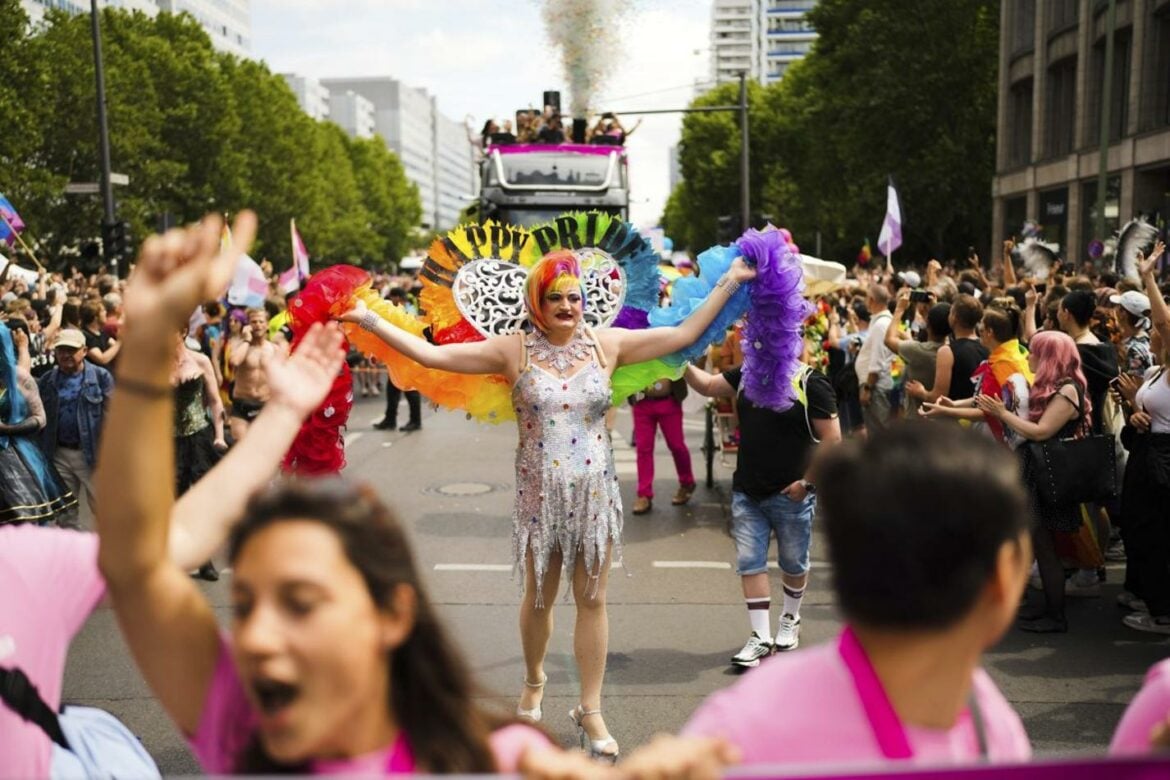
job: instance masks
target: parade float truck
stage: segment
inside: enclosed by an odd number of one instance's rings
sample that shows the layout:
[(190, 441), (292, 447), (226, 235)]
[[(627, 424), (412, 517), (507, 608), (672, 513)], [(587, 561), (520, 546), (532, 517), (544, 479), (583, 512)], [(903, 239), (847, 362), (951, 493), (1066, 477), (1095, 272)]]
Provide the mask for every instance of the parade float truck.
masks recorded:
[(600, 211), (628, 219), (629, 191), (626, 149), (620, 146), (566, 143), (562, 144), (518, 144), (489, 146), (481, 167), (480, 195), (477, 218), (526, 227), (545, 222), (569, 211)]

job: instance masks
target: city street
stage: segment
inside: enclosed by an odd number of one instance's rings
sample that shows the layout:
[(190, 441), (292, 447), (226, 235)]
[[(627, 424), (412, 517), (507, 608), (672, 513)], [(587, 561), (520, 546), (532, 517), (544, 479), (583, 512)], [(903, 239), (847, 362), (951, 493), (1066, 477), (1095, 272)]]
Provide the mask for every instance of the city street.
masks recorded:
[[(703, 697), (737, 679), (727, 662), (747, 636), (747, 624), (726, 527), (731, 469), (716, 463), (716, 489), (702, 486), (702, 413), (691, 414), (685, 425), (700, 485), (688, 507), (671, 507), (675, 473), (665, 446), (659, 440), (655, 506), (650, 514), (636, 517), (627, 513), (634, 500), (635, 455), (628, 443), (632, 421), (626, 406), (619, 414), (614, 448), (626, 506), (625, 567), (614, 571), (610, 581), (610, 653), (603, 708), (609, 726), (626, 754), (658, 732), (678, 729)], [(518, 586), (511, 576), (510, 550), (514, 426), (481, 426), (449, 411), (427, 415), (420, 433), (376, 432), (371, 424), (381, 417), (382, 399), (358, 400), (351, 417), (347, 476), (372, 483), (410, 528), (422, 572), (451, 634), (467, 654), (486, 692), (512, 708), (524, 676), (516, 624)], [(1123, 572), (1120, 564), (1112, 564), (1102, 598), (1070, 601), (1068, 635), (1036, 636), (1013, 631), (988, 656), (988, 669), (1022, 717), (1038, 754), (1101, 751), (1148, 666), (1170, 654), (1170, 640), (1125, 629), (1114, 601)], [(110, 609), (99, 609), (73, 644), (65, 682), (65, 701), (104, 707), (122, 718), (143, 740), (165, 774), (198, 771), (181, 740), (141, 680), (121, 641)], [(569, 602), (560, 600), (548, 666), (549, 683), (544, 703), (545, 723), (567, 747), (575, 738), (566, 712), (577, 703)], [(809, 645), (834, 638), (840, 624), (829, 590), (831, 574), (819, 537), (813, 549), (814, 570), (803, 612), (802, 644)], [(225, 624), (228, 619), (228, 576), (215, 583), (203, 583)], [(777, 715), (800, 717), (776, 701)]]

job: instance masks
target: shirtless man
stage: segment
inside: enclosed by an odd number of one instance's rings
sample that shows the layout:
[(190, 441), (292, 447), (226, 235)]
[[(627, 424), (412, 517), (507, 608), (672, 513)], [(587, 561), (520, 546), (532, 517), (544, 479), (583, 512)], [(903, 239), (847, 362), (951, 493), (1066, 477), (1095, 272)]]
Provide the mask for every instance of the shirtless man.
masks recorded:
[(247, 311), (248, 321), (239, 338), (232, 342), (230, 361), (234, 374), (234, 389), (230, 419), (230, 430), (234, 441), (241, 441), (251, 423), (258, 415), (271, 394), (264, 367), (279, 348), (268, 340), (268, 317), (264, 308), (254, 308)]

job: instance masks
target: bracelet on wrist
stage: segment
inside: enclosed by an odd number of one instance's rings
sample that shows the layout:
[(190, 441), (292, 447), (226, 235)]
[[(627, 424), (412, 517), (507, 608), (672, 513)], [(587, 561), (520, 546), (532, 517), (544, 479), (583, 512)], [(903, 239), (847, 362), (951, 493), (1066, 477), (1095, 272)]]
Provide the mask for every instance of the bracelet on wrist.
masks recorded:
[(721, 288), (727, 293), (729, 297), (734, 296), (740, 287), (740, 282), (736, 281), (725, 275), (716, 282), (715, 287), (717, 288)]

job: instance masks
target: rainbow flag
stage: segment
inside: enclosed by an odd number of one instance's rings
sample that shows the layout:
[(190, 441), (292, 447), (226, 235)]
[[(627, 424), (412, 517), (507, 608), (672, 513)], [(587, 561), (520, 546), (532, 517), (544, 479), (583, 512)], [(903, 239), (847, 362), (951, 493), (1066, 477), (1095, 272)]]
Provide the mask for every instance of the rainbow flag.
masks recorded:
[(857, 256), (857, 264), (863, 266), (863, 267), (868, 265), (872, 258), (872, 252), (868, 238), (866, 238), (860, 251)]

